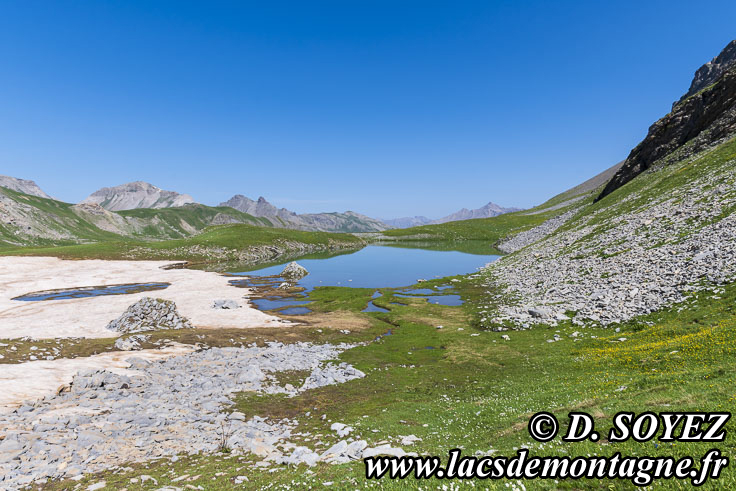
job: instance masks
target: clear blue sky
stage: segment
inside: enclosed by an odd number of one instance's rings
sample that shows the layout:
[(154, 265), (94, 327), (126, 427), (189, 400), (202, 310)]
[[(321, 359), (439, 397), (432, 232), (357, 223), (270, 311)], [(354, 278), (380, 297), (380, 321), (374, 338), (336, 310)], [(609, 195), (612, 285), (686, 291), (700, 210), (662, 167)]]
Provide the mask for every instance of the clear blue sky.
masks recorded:
[(268, 199), (299, 212), (354, 210), (381, 218), (420, 214), (435, 217), (494, 201), (505, 206), (532, 206), (623, 159), (655, 120), (687, 89), (695, 69), (714, 56), (735, 36), (736, 2), (460, 1), (360, 1), (310, 2), (60, 1), (6, 0), (0, 6), (0, 173), (36, 180), (49, 194), (74, 203), (98, 188), (140, 179), (187, 194), (206, 204), (216, 204), (237, 193)]

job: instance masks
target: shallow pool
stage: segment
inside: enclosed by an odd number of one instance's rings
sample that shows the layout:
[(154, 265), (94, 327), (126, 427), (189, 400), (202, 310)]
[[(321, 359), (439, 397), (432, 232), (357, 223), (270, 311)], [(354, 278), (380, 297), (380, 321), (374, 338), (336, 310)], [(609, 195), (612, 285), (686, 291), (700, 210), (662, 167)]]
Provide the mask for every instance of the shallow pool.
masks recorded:
[(56, 300), (80, 298), (113, 295), (131, 294), (149, 291), (162, 290), (169, 287), (171, 283), (132, 283), (130, 284), (125, 284), (101, 286), (91, 286), (33, 292), (14, 298), (11, 300), (26, 301), (35, 301)]

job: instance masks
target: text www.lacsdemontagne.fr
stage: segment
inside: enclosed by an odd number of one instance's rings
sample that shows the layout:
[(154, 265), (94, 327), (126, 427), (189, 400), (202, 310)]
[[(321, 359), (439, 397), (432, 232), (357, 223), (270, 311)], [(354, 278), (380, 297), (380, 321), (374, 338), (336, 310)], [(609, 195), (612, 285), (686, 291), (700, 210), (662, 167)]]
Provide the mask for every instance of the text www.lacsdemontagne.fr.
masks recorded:
[(418, 479), (440, 478), (445, 479), (611, 479), (628, 480), (638, 486), (646, 486), (658, 479), (687, 479), (695, 486), (701, 486), (708, 478), (716, 479), (728, 464), (728, 459), (722, 456), (719, 450), (713, 448), (697, 461), (700, 465), (696, 467), (696, 459), (690, 456), (677, 459), (670, 457), (649, 457), (645, 456), (627, 457), (617, 453), (609, 457), (566, 457), (550, 456), (546, 457), (530, 456), (527, 449), (519, 450), (514, 457), (496, 456), (477, 457), (471, 456), (462, 456), (459, 448), (449, 451), (448, 465), (442, 466), (441, 458), (434, 456), (425, 457), (417, 456), (391, 457), (379, 456), (364, 459), (367, 479), (380, 479), (387, 476), (392, 479), (403, 479), (411, 477)]

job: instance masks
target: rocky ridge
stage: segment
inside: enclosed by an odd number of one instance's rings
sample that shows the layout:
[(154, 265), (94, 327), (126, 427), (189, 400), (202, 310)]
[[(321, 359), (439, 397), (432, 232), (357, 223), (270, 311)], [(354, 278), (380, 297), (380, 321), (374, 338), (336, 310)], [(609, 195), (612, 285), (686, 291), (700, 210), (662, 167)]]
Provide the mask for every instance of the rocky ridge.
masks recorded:
[(313, 231), (332, 231), (353, 233), (372, 232), (387, 230), (387, 225), (380, 221), (351, 211), (340, 213), (335, 212), (331, 213), (298, 214), (285, 208), (278, 208), (267, 201), (263, 196), (256, 201), (239, 194), (234, 196), (229, 200), (220, 204), (220, 206), (227, 206), (256, 217), (269, 218), (276, 227), (282, 227)]
[(18, 245), (39, 239), (68, 240), (75, 238), (74, 234), (64, 225), (66, 221), (63, 217), (58, 220), (51, 220), (32, 205), (7, 194), (0, 188), (0, 221), (8, 235), (2, 238), (9, 243)]
[(479, 208), (471, 210), (464, 208), (454, 213), (439, 219), (435, 220), (429, 223), (438, 224), (469, 219), (488, 218), (503, 214), (522, 210), (519, 208), (506, 208), (491, 202)]
[(120, 240), (126, 237), (132, 237), (136, 239), (161, 240), (189, 237), (212, 225), (237, 224), (241, 223), (256, 226), (274, 226), (269, 219), (248, 216), (231, 209), (221, 209), (195, 204), (156, 213), (144, 214), (110, 211), (95, 203), (82, 203), (74, 205), (57, 201), (50, 203), (39, 203), (38, 198), (27, 195), (18, 195), (0, 186), (0, 235), (0, 242), (19, 246), (34, 245), (49, 245), (48, 241), (60, 241), (80, 243), (107, 240)]
[(519, 208), (506, 208), (491, 202), (479, 208), (471, 210), (464, 208), (456, 212), (441, 218), (433, 220), (423, 216), (406, 217), (381, 220), (386, 224), (394, 228), (407, 228), (431, 224), (440, 224), (455, 221), (483, 218), (489, 218), (503, 214), (522, 210)]

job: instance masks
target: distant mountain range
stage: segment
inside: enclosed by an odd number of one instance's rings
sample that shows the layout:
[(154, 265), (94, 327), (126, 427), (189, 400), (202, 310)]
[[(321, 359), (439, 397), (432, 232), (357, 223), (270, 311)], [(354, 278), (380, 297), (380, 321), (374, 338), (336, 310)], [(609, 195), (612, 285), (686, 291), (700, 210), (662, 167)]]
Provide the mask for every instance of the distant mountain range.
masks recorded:
[(406, 217), (390, 219), (383, 219), (382, 221), (386, 224), (393, 228), (407, 228), (424, 225), (432, 223), (432, 220), (424, 216), (416, 216), (412, 217)]
[[(172, 238), (198, 232), (207, 226), (231, 223), (244, 223), (263, 226), (313, 231), (354, 233), (379, 232), (392, 228), (405, 228), (433, 223), (441, 223), (472, 218), (485, 218), (517, 210), (516, 208), (504, 208), (492, 203), (474, 210), (465, 209), (436, 220), (421, 216), (384, 220), (378, 220), (352, 211), (299, 214), (285, 208), (278, 208), (261, 196), (255, 201), (239, 193), (215, 208), (197, 203), (190, 195), (164, 190), (147, 182), (137, 181), (116, 186), (101, 188), (76, 205), (58, 202), (68, 212), (64, 219), (49, 217), (56, 222), (81, 219), (92, 224), (102, 231), (122, 235), (141, 234), (145, 227), (153, 224), (154, 236)], [(39, 207), (14, 200), (12, 195), (5, 193), (1, 200), (5, 203), (0, 218), (6, 217), (6, 223), (19, 225), (34, 237), (55, 239), (68, 238), (66, 233), (47, 220)], [(0, 187), (19, 193), (46, 199), (53, 199), (32, 181), (6, 176), (0, 176)], [(145, 210), (161, 210), (156, 214), (146, 214)]]
[[(381, 221), (350, 211), (339, 213), (298, 214), (284, 208), (277, 208), (262, 197), (255, 201), (242, 195), (237, 195), (218, 206), (232, 208), (252, 217), (260, 218), (264, 225), (280, 228), (287, 228), (311, 231), (344, 232), (351, 233), (384, 231), (389, 227)], [(103, 188), (93, 193), (79, 205), (98, 205), (108, 211), (122, 211), (126, 210), (176, 208), (197, 204), (191, 196), (172, 191), (166, 191), (146, 182), (138, 181), (117, 186)], [(232, 223), (240, 220), (226, 214), (215, 216), (213, 224)]]
[(441, 218), (433, 220), (423, 216), (419, 216), (389, 219), (384, 219), (383, 222), (394, 228), (408, 228), (416, 226), (431, 224), (436, 224), (471, 219), (495, 217), (502, 214), (522, 210), (519, 208), (504, 208), (492, 202), (490, 202), (483, 207), (471, 210), (464, 208), (456, 212)]
[(365, 232), (379, 232), (389, 228), (384, 222), (350, 211), (339, 213), (298, 214), (285, 208), (278, 208), (267, 201), (264, 197), (260, 197), (255, 201), (242, 195), (235, 195), (229, 200), (220, 204), (220, 206), (227, 206), (252, 216), (266, 218), (281, 222), (284, 227), (306, 230), (356, 233)]

